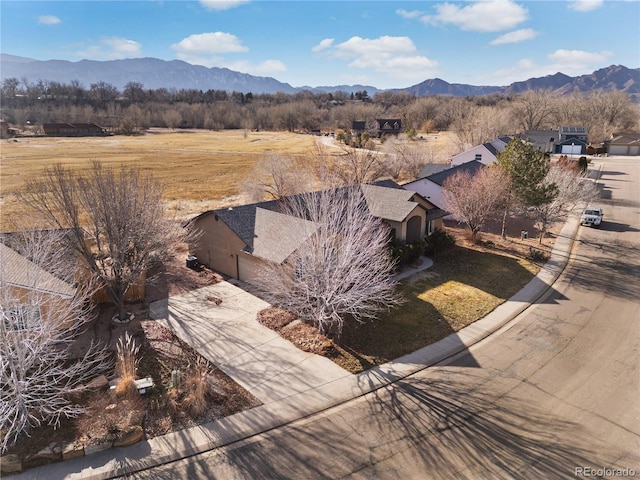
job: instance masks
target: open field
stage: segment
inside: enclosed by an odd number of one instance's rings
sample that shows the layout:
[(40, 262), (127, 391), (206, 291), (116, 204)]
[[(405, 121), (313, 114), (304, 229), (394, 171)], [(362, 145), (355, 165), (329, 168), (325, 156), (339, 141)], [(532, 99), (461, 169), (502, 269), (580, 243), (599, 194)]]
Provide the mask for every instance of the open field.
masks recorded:
[(79, 171), (95, 159), (110, 165), (132, 165), (152, 172), (165, 188), (165, 198), (170, 201), (178, 217), (188, 216), (206, 209), (222, 206), (225, 200), (230, 203), (242, 193), (239, 187), (260, 160), (276, 153), (284, 155), (299, 155), (312, 154), (315, 148), (315, 136), (281, 132), (248, 132), (245, 139), (244, 131), (204, 132), (176, 132), (150, 134), (133, 137), (25, 138), (2, 143), (0, 176), (2, 227), (7, 227), (8, 216), (20, 214), (22, 210), (14, 194), (21, 189), (27, 179), (37, 177), (47, 167), (59, 162)]
[[(94, 159), (109, 165), (129, 165), (153, 172), (165, 188), (165, 197), (170, 203), (170, 208), (178, 219), (184, 219), (208, 209), (238, 204), (245, 202), (241, 185), (251, 174), (259, 161), (275, 154), (286, 156), (314, 156), (319, 142), (325, 150), (332, 148), (330, 138), (285, 132), (259, 132), (236, 130), (218, 132), (155, 130), (145, 135), (132, 137), (24, 138), (1, 141), (0, 153), (0, 228), (8, 230), (11, 218), (24, 213), (23, 207), (18, 203), (15, 195), (29, 178), (36, 178), (47, 167), (59, 162), (75, 169), (81, 169)], [(446, 134), (425, 135), (425, 145), (431, 146), (449, 141)]]

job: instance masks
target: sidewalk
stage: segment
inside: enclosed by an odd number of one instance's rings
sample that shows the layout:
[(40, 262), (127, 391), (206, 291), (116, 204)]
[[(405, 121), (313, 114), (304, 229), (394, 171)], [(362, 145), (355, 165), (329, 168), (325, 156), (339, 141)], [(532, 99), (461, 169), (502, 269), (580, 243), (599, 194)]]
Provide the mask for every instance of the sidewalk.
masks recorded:
[[(484, 318), (454, 334), (410, 354), (357, 375), (353, 375), (343, 370), (311, 387), (306, 389), (299, 384), (286, 395), (281, 394), (271, 398), (253, 382), (250, 372), (244, 380), (241, 374), (239, 383), (243, 382), (257, 395), (263, 395), (267, 402), (262, 406), (207, 424), (144, 441), (128, 447), (116, 448), (79, 458), (35, 468), (11, 477), (17, 479), (102, 479), (116, 477), (216, 448), (278, 427), (368, 393), (459, 353), (493, 333), (512, 320), (543, 295), (559, 276), (567, 264), (579, 223), (577, 217), (568, 220), (558, 237), (549, 260), (539, 273), (523, 289)], [(166, 305), (154, 304), (154, 313), (172, 323), (178, 320), (168, 312), (182, 310), (182, 315), (191, 315), (193, 309), (185, 299), (164, 301)], [(220, 358), (230, 369), (229, 353), (236, 358), (253, 358), (259, 366), (259, 356), (268, 355), (268, 348), (262, 352), (248, 353), (252, 347), (248, 343), (238, 346), (225, 345), (234, 351), (224, 353)], [(200, 337), (202, 330), (194, 329), (191, 334), (198, 349), (208, 349), (207, 342)], [(217, 295), (232, 295), (236, 290), (223, 288)], [(209, 336), (221, 335), (220, 331), (210, 330)], [(264, 339), (267, 346), (274, 340), (267, 335)], [(257, 304), (247, 310), (247, 316), (253, 308), (258, 308)], [(208, 354), (215, 355), (216, 346)], [(238, 381), (237, 372), (231, 376)]]
[[(223, 282), (150, 304), (150, 317), (158, 320), (183, 339), (188, 339), (189, 344), (264, 404), (280, 401), (292, 395), (311, 390), (351, 374), (327, 358), (302, 351), (274, 331), (257, 322), (256, 317), (259, 311), (270, 305), (229, 282)], [(219, 306), (210, 301), (206, 297), (216, 297), (222, 300)]]

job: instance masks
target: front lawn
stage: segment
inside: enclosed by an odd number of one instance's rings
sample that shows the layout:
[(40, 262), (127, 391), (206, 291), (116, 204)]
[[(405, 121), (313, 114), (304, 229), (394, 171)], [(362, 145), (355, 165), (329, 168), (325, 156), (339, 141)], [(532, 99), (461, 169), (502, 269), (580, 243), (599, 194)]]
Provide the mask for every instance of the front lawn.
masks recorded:
[(457, 246), (446, 253), (436, 258), (433, 267), (402, 281), (399, 287), (406, 301), (402, 306), (385, 313), (376, 320), (361, 324), (346, 321), (342, 336), (338, 342), (339, 355), (333, 359), (342, 367), (354, 373), (397, 358), (435, 342), (483, 317), (517, 292), (535, 276), (540, 267), (524, 259), (484, 250)]

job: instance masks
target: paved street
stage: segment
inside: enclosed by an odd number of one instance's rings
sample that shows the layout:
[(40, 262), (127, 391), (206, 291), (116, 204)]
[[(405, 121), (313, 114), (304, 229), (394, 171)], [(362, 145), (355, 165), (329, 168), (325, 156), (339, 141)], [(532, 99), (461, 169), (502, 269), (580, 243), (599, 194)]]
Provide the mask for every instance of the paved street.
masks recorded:
[(608, 478), (633, 470), (640, 478), (640, 385), (639, 378), (640, 354), (640, 166), (637, 160), (602, 159), (602, 205), (606, 213), (600, 230), (581, 227), (571, 263), (546, 296), (503, 329), (445, 364), (427, 369), (394, 384), (288, 426), (216, 450), (137, 474), (135, 478), (304, 479), (338, 478), (387, 479), (576, 478), (599, 475)]

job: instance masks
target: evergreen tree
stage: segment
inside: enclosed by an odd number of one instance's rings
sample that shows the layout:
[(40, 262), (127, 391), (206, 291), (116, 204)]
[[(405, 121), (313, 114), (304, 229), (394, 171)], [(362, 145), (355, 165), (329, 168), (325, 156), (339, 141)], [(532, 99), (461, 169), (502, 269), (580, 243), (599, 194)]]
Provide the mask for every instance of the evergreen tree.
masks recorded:
[(550, 168), (550, 158), (543, 152), (534, 149), (532, 145), (525, 142), (518, 138), (513, 138), (499, 156), (499, 164), (509, 176), (511, 184), (511, 190), (516, 201), (524, 207), (536, 207), (553, 201), (558, 194), (558, 187), (553, 183), (549, 184), (543, 182)]

